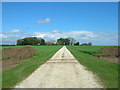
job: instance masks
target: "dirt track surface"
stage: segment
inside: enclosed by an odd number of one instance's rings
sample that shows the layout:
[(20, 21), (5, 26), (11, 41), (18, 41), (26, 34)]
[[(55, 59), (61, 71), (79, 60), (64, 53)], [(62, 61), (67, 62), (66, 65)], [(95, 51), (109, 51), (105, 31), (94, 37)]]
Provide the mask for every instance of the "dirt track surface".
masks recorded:
[(102, 86), (91, 72), (86, 70), (73, 56), (65, 46), (59, 50), (53, 57), (44, 64), (42, 65), (26, 79), (20, 83), (15, 86), (15, 88), (101, 88)]

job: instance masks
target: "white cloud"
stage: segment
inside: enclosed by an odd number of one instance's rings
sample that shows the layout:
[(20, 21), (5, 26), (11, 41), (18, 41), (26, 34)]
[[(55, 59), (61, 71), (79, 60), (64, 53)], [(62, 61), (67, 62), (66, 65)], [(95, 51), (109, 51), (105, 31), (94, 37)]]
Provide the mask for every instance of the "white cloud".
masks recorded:
[(38, 20), (38, 23), (47, 23), (51, 22), (51, 19), (50, 18), (46, 18), (42, 20)]
[(47, 34), (39, 32), (35, 32), (36, 37), (40, 37), (42, 38)]
[[(79, 43), (91, 42), (95, 45), (117, 45), (118, 43), (118, 33), (116, 32), (106, 32), (108, 33), (104, 32), (95, 32), (82, 30), (81, 32), (80, 30), (74, 31), (70, 31), (62, 32), (58, 30), (54, 30), (50, 32), (35, 32), (31, 35), (27, 34), (29, 35), (24, 34), (22, 35), (12, 35), (14, 34), (10, 35), (6, 35), (9, 33), (1, 34), (0, 35), (0, 36), (2, 40), (3, 44), (7, 44), (11, 43), (9, 44), (13, 43), (14, 44), (17, 40), (22, 38), (25, 37), (30, 37), (30, 36), (34, 37), (38, 37), (38, 38), (40, 37), (45, 39), (45, 41), (52, 41), (56, 42), (58, 40), (56, 39), (63, 38), (67, 38), (71, 37), (75, 39), (75, 40), (81, 42)], [(18, 30), (12, 30), (12, 34), (14, 32), (19, 33), (22, 31)]]
[(6, 38), (8, 37), (3, 34), (0, 34), (0, 38)]
[(9, 36), (2, 34), (0, 34), (0, 44), (15, 44), (17, 40), (21, 38), (21, 36), (17, 35), (12, 36), (14, 35), (7, 35)]
[(0, 44), (15, 44), (17, 40), (22, 38), (23, 37), (31, 36), (32, 35), (28, 33), (18, 29), (15, 29), (10, 31), (4, 32), (1, 34), (0, 35)]
[(88, 39), (89, 41), (90, 38), (94, 38), (96, 36), (93, 32), (87, 31), (73, 31), (61, 32), (57, 30), (53, 30), (55, 31), (42, 33), (40, 32), (35, 32), (36, 37), (41, 37), (42, 35), (42, 38), (46, 38), (55, 39), (55, 40), (59, 38), (65, 38), (72, 37), (76, 39), (80, 39), (84, 40)]
[(29, 35), (30, 37), (31, 34), (24, 31), (17, 29), (15, 29), (10, 31), (4, 32), (2, 33), (7, 34), (18, 34)]
[(6, 32), (3, 33), (23, 33), (23, 31), (16, 29)]
[(51, 32), (51, 33), (55, 34), (58, 33), (62, 33), (58, 30), (54, 30), (52, 31)]
[(118, 41), (117, 37), (118, 39), (117, 32), (116, 33), (112, 33), (108, 32), (108, 33), (103, 32), (99, 32), (85, 31), (78, 31), (80, 30), (76, 31), (73, 31), (61, 32), (58, 30), (53, 30), (55, 31), (47, 32), (36, 32), (35, 35), (36, 37), (40, 37), (43, 38), (48, 41), (54, 40), (55, 41), (59, 38), (66, 38), (71, 37), (77, 39), (75, 40), (81, 42), (79, 43), (87, 42), (91, 42), (96, 45), (110, 45), (108, 44), (113, 45), (117, 45)]

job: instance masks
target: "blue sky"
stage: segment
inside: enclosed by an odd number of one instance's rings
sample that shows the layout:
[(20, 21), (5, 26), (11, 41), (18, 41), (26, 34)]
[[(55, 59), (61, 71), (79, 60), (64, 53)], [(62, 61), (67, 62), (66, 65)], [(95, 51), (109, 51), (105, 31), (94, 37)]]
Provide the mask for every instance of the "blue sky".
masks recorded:
[[(84, 42), (93, 42), (93, 44), (97, 45), (113, 45), (117, 44), (117, 36), (118, 24), (117, 26), (118, 20), (118, 11), (117, 2), (108, 2), (104, 3), (96, 2), (65, 2), (44, 2), (36, 2), (38, 3), (30, 2), (22, 2), (14, 3), (4, 2), (2, 8), (2, 17), (3, 25), (2, 30), (3, 32), (1, 36), (4, 38), (3, 43), (13, 43), (19, 38), (27, 37), (32, 36), (42, 37), (48, 41), (52, 40), (56, 41), (59, 37), (74, 37), (77, 41)], [(114, 37), (110, 38), (112, 34)], [(72, 33), (74, 33), (74, 36), (72, 36)], [(102, 34), (105, 37), (101, 37)], [(17, 37), (16, 39), (12, 37)], [(98, 38), (98, 40), (96, 39), (94, 38)], [(101, 39), (104, 38), (105, 40)]]

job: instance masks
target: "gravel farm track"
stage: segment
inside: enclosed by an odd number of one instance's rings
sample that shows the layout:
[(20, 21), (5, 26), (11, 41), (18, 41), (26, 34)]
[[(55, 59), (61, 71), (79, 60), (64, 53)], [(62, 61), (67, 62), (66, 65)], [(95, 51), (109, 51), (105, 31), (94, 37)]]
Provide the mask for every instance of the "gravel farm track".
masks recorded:
[(27, 78), (20, 83), (19, 83), (14, 87), (17, 88), (101, 88), (103, 87), (100, 83), (99, 79), (90, 71), (89, 71), (77, 61), (74, 57), (66, 47), (67, 46), (63, 46), (60, 50), (56, 52), (56, 53), (52, 58), (42, 65)]

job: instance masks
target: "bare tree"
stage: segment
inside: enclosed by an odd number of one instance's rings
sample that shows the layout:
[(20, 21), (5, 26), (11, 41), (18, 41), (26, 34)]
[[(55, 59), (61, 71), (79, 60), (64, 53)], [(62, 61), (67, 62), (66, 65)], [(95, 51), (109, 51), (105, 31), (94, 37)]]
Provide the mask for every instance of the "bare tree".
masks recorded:
[(70, 41), (70, 45), (74, 45), (74, 44), (76, 41), (74, 38), (70, 37), (69, 36)]

